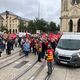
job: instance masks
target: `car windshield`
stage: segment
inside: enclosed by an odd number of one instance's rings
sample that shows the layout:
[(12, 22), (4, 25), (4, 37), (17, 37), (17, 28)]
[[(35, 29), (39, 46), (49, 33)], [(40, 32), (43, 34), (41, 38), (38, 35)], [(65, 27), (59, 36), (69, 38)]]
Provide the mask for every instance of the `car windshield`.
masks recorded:
[(68, 39), (61, 39), (58, 44), (57, 47), (63, 49), (64, 49), (67, 50), (65, 49), (70, 50), (76, 50), (80, 49), (80, 40), (76, 40)]

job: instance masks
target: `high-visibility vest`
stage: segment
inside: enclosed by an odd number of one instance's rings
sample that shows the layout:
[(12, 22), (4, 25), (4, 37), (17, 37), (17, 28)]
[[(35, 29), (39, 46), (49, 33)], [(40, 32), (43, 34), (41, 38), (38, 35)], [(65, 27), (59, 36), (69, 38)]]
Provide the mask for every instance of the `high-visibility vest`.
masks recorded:
[(48, 62), (52, 62), (54, 60), (53, 55), (53, 50), (52, 49), (48, 49), (47, 51), (47, 55), (45, 56), (47, 56), (47, 60)]

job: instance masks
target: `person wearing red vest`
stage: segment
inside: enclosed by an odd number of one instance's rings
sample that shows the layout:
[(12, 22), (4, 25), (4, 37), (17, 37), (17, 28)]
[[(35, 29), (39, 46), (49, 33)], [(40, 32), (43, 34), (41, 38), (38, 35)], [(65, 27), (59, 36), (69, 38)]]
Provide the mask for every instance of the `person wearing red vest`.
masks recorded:
[(50, 47), (52, 46), (48, 45), (48, 48), (46, 52), (46, 57), (48, 69), (48, 74), (49, 76), (52, 72), (52, 70), (54, 58), (53, 54), (54, 56), (54, 50)]

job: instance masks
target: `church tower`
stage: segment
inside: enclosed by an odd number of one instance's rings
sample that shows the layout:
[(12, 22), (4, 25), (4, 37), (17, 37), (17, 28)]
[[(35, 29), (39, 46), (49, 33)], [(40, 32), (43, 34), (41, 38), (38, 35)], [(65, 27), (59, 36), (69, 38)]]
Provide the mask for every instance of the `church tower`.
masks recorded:
[(61, 32), (80, 32), (80, 0), (61, 0), (61, 18), (60, 16), (61, 24), (61, 30), (60, 28)]

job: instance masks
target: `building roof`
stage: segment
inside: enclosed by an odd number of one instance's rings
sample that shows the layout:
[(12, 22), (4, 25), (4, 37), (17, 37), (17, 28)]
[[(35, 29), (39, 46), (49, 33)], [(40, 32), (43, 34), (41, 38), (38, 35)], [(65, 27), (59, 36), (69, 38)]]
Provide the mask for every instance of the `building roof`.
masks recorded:
[(17, 15), (12, 12), (8, 11), (4, 11), (6, 12), (0, 13), (0, 15), (5, 15), (7, 14), (12, 15), (17, 17), (13, 20), (17, 19), (27, 21), (31, 21), (29, 19), (23, 18)]
[(17, 16), (17, 15), (9, 11), (5, 11), (5, 12), (0, 13), (0, 15), (4, 15), (9, 14), (10, 15)]
[(19, 17), (21, 16), (15, 16), (17, 17), (12, 20), (18, 19), (19, 20), (28, 21), (29, 23), (30, 20), (25, 18)]

